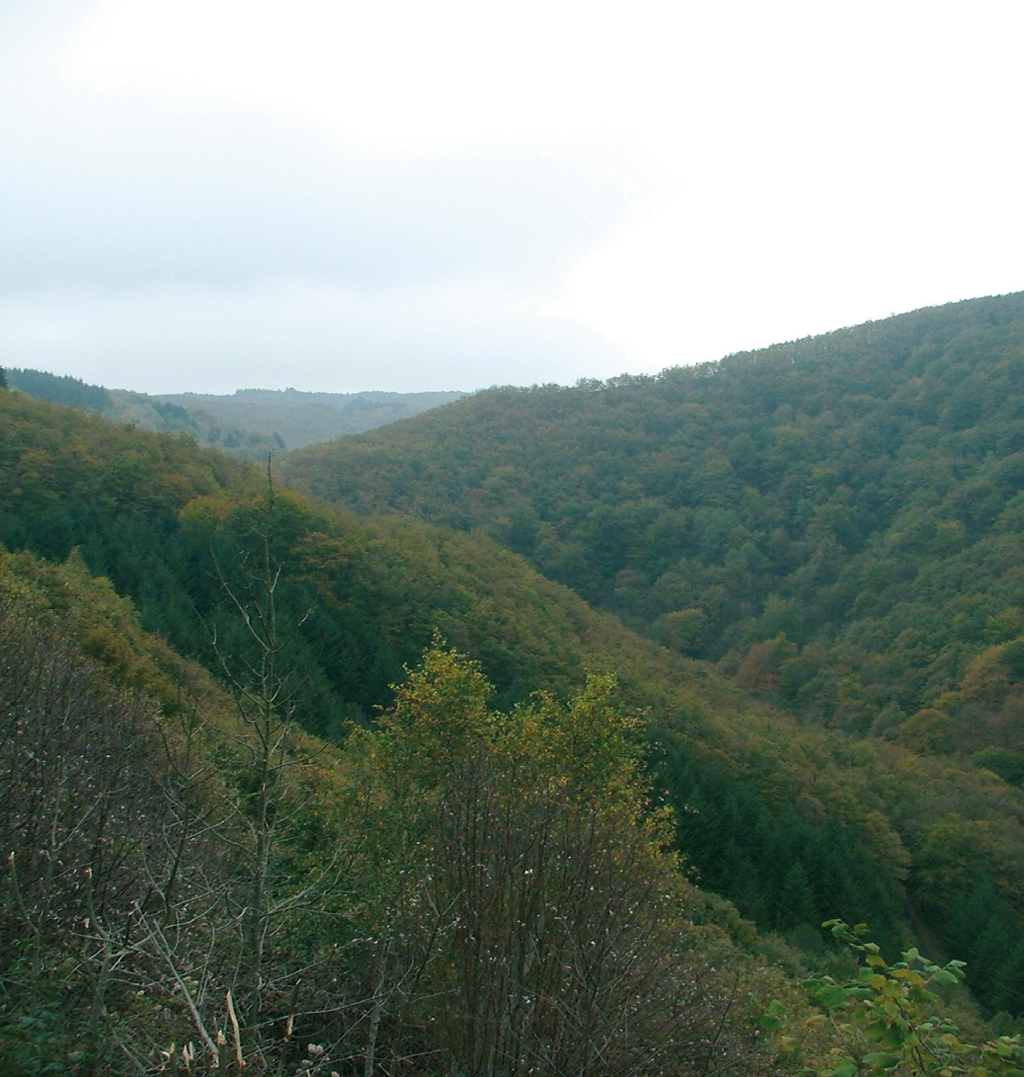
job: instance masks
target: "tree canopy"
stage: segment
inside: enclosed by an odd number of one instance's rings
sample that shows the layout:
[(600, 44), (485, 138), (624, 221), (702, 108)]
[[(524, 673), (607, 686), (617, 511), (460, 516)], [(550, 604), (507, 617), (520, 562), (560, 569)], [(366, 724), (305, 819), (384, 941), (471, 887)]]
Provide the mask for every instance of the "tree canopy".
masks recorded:
[[(617, 713), (639, 715), (652, 800), (674, 809), (673, 844), (692, 880), (734, 902), (727, 930), (743, 936), (740, 915), (809, 955), (823, 947), (822, 919), (869, 922), (884, 952), (894, 954), (918, 933), (968, 961), (968, 983), (985, 1006), (1019, 1014), (1024, 1007), (1018, 938), (1024, 907), (1024, 756), (1016, 739), (1021, 675), (1013, 459), (1016, 326), (1012, 297), (845, 332), (700, 370), (575, 388), (485, 394), (351, 445), (352, 461), (383, 461), (376, 478), (351, 468), (352, 489), (391, 489), (392, 509), (435, 497), (459, 528), (394, 512), (368, 518), (288, 489), (268, 488), (265, 469), (200, 448), (189, 438), (152, 434), (15, 393), (0, 394), (0, 542), (48, 561), (18, 561), (59, 617), (68, 610), (76, 573), (106, 577), (106, 594), (130, 599), (144, 628), (236, 689), (260, 663), (260, 643), (239, 616), (239, 601), (254, 598), (254, 567), (273, 563), (275, 613), (295, 627), (280, 638), (291, 686), (284, 725), (355, 753), (354, 729), (386, 731), (422, 658), (439, 632), (469, 663), (448, 671), (460, 683), (494, 685), (483, 713), (500, 763), (504, 732), (532, 721), (545, 748), (549, 716), (571, 715), (593, 672), (618, 678)], [(94, 625), (76, 646), (127, 691), (144, 682), (160, 713), (180, 713), (169, 680), (133, 658), (132, 613), (115, 628)], [(960, 427), (939, 406), (928, 424), (905, 414), (908, 394), (930, 384), (944, 364), (996, 386), (993, 397)], [(540, 554), (545, 522), (517, 553), (518, 523), (540, 510), (566, 519), (579, 576), (562, 583)], [(719, 429), (768, 437), (766, 459), (786, 444), (793, 452), (770, 467), (754, 454), (746, 479), (733, 481), (741, 457), (724, 457)], [(815, 468), (845, 466), (851, 515), (821, 515)], [(710, 590), (680, 590), (642, 616), (622, 596), (657, 595), (685, 570)], [(285, 869), (256, 842), (232, 885)], [(251, 955), (274, 888), (261, 887), (257, 902), (242, 899)], [(861, 452), (872, 423), (893, 443), (871, 472)], [(437, 458), (412, 451), (435, 426), (448, 457), (440, 489)], [(254, 756), (248, 748), (225, 773), (245, 799)], [(847, 388), (880, 380), (870, 403), (821, 389), (822, 379)], [(662, 542), (664, 570), (641, 577), (638, 549)], [(985, 473), (994, 485), (983, 514), (972, 485)], [(735, 601), (748, 612), (717, 627), (712, 614)], [(275, 819), (268, 791), (258, 815), (266, 838)], [(390, 846), (373, 850), (378, 870), (401, 860)], [(879, 325), (891, 368), (871, 358)], [(915, 505), (935, 518), (916, 530), (906, 521)], [(473, 466), (485, 471), (481, 487), (458, 487)], [(397, 805), (379, 772), (372, 797)], [(365, 951), (361, 985), (373, 982), (373, 954)], [(862, 594), (870, 580), (883, 581), (874, 606)], [(390, 924), (387, 901), (377, 894), (371, 906)], [(892, 515), (863, 523), (873, 503)], [(406, 807), (420, 809), (431, 798), (421, 790)], [(479, 416), (493, 420), (494, 448)]]

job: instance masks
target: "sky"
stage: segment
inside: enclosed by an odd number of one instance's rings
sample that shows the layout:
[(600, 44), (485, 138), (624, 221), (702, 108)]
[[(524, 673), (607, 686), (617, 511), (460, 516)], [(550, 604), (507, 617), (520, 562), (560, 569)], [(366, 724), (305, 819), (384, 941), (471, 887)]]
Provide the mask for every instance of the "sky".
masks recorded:
[(430, 0), (288, 0), (0, 0), (0, 366), (31, 367), (141, 392), (226, 392), (252, 387), (342, 392), (460, 390), (651, 373), (943, 302), (1024, 289), (1024, 202), (1021, 198), (1024, 6), (1017, 1), (658, 2)]

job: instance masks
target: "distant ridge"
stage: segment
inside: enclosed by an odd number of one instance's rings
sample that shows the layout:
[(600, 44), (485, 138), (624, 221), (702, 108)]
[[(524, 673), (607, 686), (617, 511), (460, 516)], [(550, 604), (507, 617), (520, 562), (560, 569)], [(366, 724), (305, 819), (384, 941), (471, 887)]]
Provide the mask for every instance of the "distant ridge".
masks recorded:
[(112, 421), (130, 423), (149, 432), (187, 434), (200, 444), (254, 459), (381, 426), (451, 402), (467, 394), (460, 392), (399, 393), (379, 391), (345, 394), (287, 390), (241, 389), (230, 395), (184, 393), (157, 396), (88, 384), (72, 376), (59, 376), (31, 369), (5, 368), (9, 386), (34, 398), (95, 411)]
[(301, 391), (290, 388), (284, 390), (242, 389), (230, 395), (213, 395), (189, 393), (156, 397), (160, 401), (189, 408), (199, 408), (224, 422), (248, 429), (279, 434), (289, 449), (302, 447), (346, 434), (358, 433), (397, 421), (454, 401), (467, 394), (457, 391), (409, 393), (374, 391), (347, 394)]

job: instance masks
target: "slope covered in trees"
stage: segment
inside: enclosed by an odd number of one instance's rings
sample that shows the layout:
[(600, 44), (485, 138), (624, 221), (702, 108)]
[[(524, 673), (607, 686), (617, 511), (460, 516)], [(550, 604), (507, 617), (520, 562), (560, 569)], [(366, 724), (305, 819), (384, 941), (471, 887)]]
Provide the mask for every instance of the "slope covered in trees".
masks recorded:
[[(435, 645), (407, 681), (378, 731), (353, 737), (342, 751), (303, 735), (290, 719), (287, 664), (226, 690), (139, 628), (130, 605), (76, 561), (58, 566), (0, 553), (0, 792), (7, 806), (0, 827), (8, 862), (0, 886), (0, 1054), (5, 1074), (236, 1073), (363, 1073), (726, 1074), (775, 1072), (771, 1051), (760, 1050), (751, 1022), (776, 992), (800, 1002), (791, 987), (730, 940), (667, 850), (668, 818), (648, 813), (639, 742), (598, 679), (564, 705), (546, 697), (504, 716), (489, 706), (489, 687), (473, 662)], [(290, 627), (269, 611), (277, 567), (267, 561), (240, 604), (267, 643)]]
[[(677, 845), (706, 884), (736, 901), (741, 912), (805, 945), (816, 946), (815, 925), (829, 915), (870, 922), (891, 953), (910, 928), (903, 908), (962, 953), (978, 922), (991, 926), (987, 937), (1005, 942), (1024, 906), (1024, 834), (1020, 794), (990, 773), (966, 764), (924, 760), (895, 744), (855, 743), (842, 734), (802, 728), (706, 671), (700, 664), (637, 635), (481, 534), (465, 534), (397, 517), (363, 520), (291, 493), (275, 493), (271, 521), (267, 523), (267, 475), (182, 440), (118, 427), (64, 408), (0, 392), (0, 542), (58, 560), (74, 555), (136, 602), (143, 624), (222, 677), (241, 679), (262, 660), (231, 596), (246, 596), (263, 549), (282, 569), (274, 600), (280, 617), (300, 627), (283, 641), (282, 657), (295, 679), (294, 716), (310, 731), (338, 741), (394, 703), (394, 690), (437, 631), (480, 663), (504, 712), (541, 690), (565, 698), (583, 689), (587, 669), (617, 673), (624, 708), (643, 714), (658, 788), (678, 812)], [(1011, 972), (1019, 958), (1002, 945), (988, 945), (970, 958), (985, 1003), (1017, 1012), (1024, 1008)], [(117, 647), (105, 636), (96, 653), (117, 655)]]
[(493, 390), (399, 425), (290, 455), (282, 469), (291, 485), (363, 512), (398, 512), (461, 529), (481, 529), (581, 596), (677, 651), (716, 662), (741, 684), (817, 723), (888, 737), (921, 751), (978, 753), (1013, 781), (1023, 774), (1024, 626), (1024, 294), (934, 308), (654, 377), (625, 377), (575, 386)]
[(194, 407), (186, 407), (144, 394), (92, 385), (72, 376), (57, 376), (36, 370), (15, 368), (10, 371), (10, 386), (31, 397), (93, 411), (113, 422), (132, 425), (151, 432), (188, 435), (204, 446), (214, 446), (230, 455), (264, 460), (268, 453), (282, 451), (285, 443), (272, 430), (260, 431), (228, 425), (207, 411)]

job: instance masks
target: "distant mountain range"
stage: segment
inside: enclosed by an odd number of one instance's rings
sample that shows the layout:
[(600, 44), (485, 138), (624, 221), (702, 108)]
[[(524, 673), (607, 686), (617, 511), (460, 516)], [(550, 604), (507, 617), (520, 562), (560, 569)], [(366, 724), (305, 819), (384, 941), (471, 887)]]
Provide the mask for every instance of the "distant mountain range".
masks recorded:
[(90, 385), (77, 378), (27, 369), (10, 368), (5, 372), (9, 386), (35, 398), (97, 411), (111, 421), (127, 423), (155, 433), (185, 433), (201, 444), (255, 459), (348, 434), (366, 431), (453, 401), (466, 394), (459, 392), (392, 393), (388, 392), (328, 393), (247, 389), (228, 395), (186, 393), (156, 396)]

